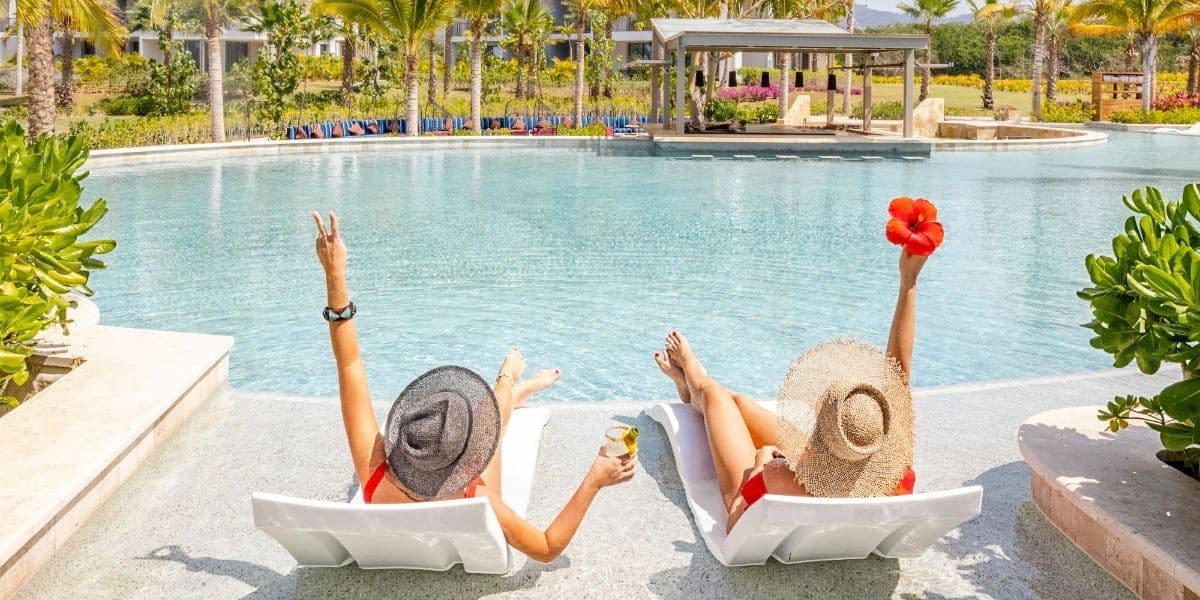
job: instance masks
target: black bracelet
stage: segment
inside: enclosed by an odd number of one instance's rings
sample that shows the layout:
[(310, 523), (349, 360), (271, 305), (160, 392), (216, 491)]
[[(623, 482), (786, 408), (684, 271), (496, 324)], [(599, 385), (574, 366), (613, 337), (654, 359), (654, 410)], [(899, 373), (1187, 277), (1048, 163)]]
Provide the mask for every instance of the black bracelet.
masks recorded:
[(352, 319), (356, 313), (356, 305), (351, 301), (346, 307), (339, 309), (334, 309), (327, 306), (322, 313), (323, 318), (328, 322), (342, 321)]

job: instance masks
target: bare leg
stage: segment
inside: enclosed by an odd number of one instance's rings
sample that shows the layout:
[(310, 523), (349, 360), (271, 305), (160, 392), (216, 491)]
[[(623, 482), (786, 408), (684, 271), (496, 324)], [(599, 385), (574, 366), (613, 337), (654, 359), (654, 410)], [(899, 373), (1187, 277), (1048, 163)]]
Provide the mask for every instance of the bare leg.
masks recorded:
[(501, 366), (494, 391), (500, 406), (501, 420), (500, 441), (492, 458), (481, 476), (484, 484), (498, 493), (501, 489), (501, 452), (502, 444), (512, 412), (526, 403), (529, 397), (555, 383), (562, 373), (557, 369), (542, 369), (533, 376), (514, 384), (513, 383), (525, 369), (525, 360), (518, 350), (514, 349), (509, 352)]
[(777, 415), (763, 407), (751, 398), (743, 394), (737, 393), (725, 388), (726, 392), (733, 398), (743, 420), (746, 424), (756, 449), (769, 445), (777, 445)]
[(705, 372), (684, 337), (673, 331), (667, 338), (667, 352), (672, 363), (679, 364), (684, 372), (692, 403), (703, 416), (718, 482), (727, 511), (731, 511), (747, 472), (754, 468), (756, 452), (750, 433), (731, 394)]

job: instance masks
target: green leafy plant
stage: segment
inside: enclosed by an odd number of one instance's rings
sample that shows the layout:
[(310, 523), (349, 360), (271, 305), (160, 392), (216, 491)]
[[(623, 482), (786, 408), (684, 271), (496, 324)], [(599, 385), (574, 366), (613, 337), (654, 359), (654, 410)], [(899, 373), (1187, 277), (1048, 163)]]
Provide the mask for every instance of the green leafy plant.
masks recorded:
[(1117, 397), (1097, 415), (1115, 432), (1128, 426), (1129, 419), (1143, 420), (1159, 434), (1164, 448), (1185, 453), (1191, 466), (1200, 460), (1200, 251), (1200, 184), (1186, 185), (1180, 200), (1166, 202), (1158, 189), (1148, 187), (1123, 198), (1125, 205), (1136, 214), (1126, 220), (1123, 232), (1112, 240), (1113, 256), (1090, 255), (1084, 260), (1092, 285), (1077, 294), (1090, 303), (1094, 319), (1085, 325), (1096, 334), (1090, 344), (1113, 355), (1116, 368), (1135, 363), (1143, 373), (1155, 374), (1164, 362), (1179, 363), (1184, 379), (1163, 389), (1159, 394), (1151, 398), (1129, 396)]
[(10, 385), (22, 385), (28, 378), (27, 359), (32, 352), (30, 341), (46, 327), (56, 323), (66, 328), (68, 301), (63, 295), (71, 291), (91, 295), (87, 284), (91, 271), (106, 266), (94, 256), (110, 252), (116, 247), (113, 240), (83, 241), (79, 239), (96, 225), (107, 211), (105, 200), (98, 199), (85, 209), (79, 203), (85, 173), (77, 174), (89, 153), (80, 137), (43, 136), (27, 147), (24, 130), (13, 120), (0, 128), (0, 293), (0, 401), (14, 407), (17, 401), (8, 391)]
[(714, 98), (705, 104), (704, 109), (704, 115), (707, 120), (721, 122), (730, 121), (737, 117), (738, 111), (738, 104), (736, 100), (726, 100)]

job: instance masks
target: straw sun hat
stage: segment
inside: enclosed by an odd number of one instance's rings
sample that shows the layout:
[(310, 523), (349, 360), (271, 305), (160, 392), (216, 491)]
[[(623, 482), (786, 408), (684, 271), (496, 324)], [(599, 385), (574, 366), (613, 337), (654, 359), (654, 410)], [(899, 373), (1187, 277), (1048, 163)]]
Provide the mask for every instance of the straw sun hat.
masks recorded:
[(792, 362), (779, 391), (779, 447), (797, 478), (811, 495), (823, 497), (871, 497), (891, 495), (913, 458), (914, 430), (911, 394), (899, 364), (875, 347), (861, 342), (846, 340), (825, 341)]
[(386, 458), (390, 470), (400, 484), (419, 499), (430, 500), (456, 496), (483, 472), (496, 452), (501, 426), (498, 402), (490, 386), (475, 372), (459, 366), (442, 366), (423, 374), (407, 386), (396, 399), (388, 415), (384, 435)]

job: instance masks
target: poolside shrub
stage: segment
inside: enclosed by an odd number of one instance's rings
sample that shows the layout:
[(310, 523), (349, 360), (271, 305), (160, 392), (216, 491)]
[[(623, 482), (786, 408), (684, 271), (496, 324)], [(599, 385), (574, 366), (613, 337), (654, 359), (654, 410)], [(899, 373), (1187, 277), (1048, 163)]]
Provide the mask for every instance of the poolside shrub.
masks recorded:
[(738, 103), (736, 100), (715, 98), (707, 103), (704, 108), (704, 115), (707, 120), (721, 122), (730, 121), (737, 117), (738, 111)]
[(763, 124), (775, 123), (779, 118), (780, 114), (778, 102), (765, 102), (764, 103), (746, 104), (737, 106), (736, 117), (737, 119), (748, 123)]
[(1091, 103), (1081, 100), (1062, 102), (1050, 102), (1043, 105), (1042, 121), (1052, 123), (1083, 123), (1092, 121), (1093, 113)]
[(1168, 450), (1184, 453), (1193, 471), (1200, 460), (1200, 184), (1186, 185), (1180, 200), (1166, 202), (1158, 189), (1148, 187), (1122, 199), (1134, 215), (1125, 220), (1124, 231), (1112, 240), (1113, 256), (1089, 254), (1084, 261), (1092, 285), (1078, 292), (1079, 297), (1089, 302), (1094, 319), (1085, 325), (1095, 333), (1090, 345), (1113, 355), (1116, 368), (1135, 363), (1144, 374), (1155, 374), (1164, 363), (1178, 363), (1185, 377), (1152, 397), (1118, 396), (1097, 414), (1113, 433), (1127, 427), (1129, 420), (1141, 420), (1160, 434), (1161, 444)]
[(1200, 107), (1195, 108), (1178, 108), (1171, 110), (1153, 110), (1146, 112), (1138, 110), (1113, 113), (1110, 117), (1111, 122), (1131, 124), (1190, 124), (1200, 122)]
[[(872, 104), (872, 115), (873, 119), (891, 120), (902, 120), (904, 117), (904, 107), (902, 101), (887, 101)], [(857, 104), (852, 107), (851, 113), (851, 117), (857, 119), (862, 119), (864, 116), (863, 104)]]
[(77, 173), (88, 157), (88, 150), (80, 137), (43, 136), (27, 147), (23, 129), (14, 121), (9, 121), (0, 132), (0, 295), (0, 403), (15, 407), (17, 400), (10, 389), (25, 383), (29, 376), (27, 361), (33, 351), (32, 342), (37, 334), (54, 324), (67, 328), (68, 291), (92, 295), (87, 285), (91, 271), (106, 266), (95, 257), (115, 249), (114, 240), (81, 241), (79, 237), (90, 231), (107, 212), (105, 200), (97, 199), (86, 209), (79, 204), (85, 173)]

